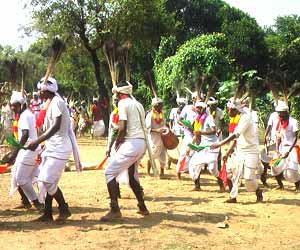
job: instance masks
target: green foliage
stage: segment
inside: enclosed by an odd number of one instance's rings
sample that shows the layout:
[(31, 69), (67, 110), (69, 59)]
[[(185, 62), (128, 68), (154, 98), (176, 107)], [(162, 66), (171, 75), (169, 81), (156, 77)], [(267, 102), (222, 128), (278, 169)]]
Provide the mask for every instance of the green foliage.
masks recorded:
[(203, 75), (208, 82), (211, 77), (216, 77), (221, 80), (227, 79), (229, 76), (231, 71), (230, 64), (231, 62), (226, 53), (226, 40), (224, 35), (220, 34), (213, 34), (209, 35), (203, 35), (190, 40), (180, 46), (176, 52), (176, 54), (165, 59), (162, 64), (155, 64), (155, 73), (161, 96), (162, 96), (169, 102), (174, 99), (175, 87), (178, 89), (183, 89), (183, 87), (187, 87), (191, 88)]

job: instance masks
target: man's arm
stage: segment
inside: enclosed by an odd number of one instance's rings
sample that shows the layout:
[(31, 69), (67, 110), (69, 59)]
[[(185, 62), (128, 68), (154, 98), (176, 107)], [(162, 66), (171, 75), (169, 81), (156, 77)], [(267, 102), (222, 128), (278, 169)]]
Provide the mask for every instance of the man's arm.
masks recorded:
[(118, 134), (116, 139), (115, 148), (117, 149), (120, 145), (120, 144), (124, 142), (125, 137), (127, 128), (127, 121), (125, 120), (120, 120), (118, 124), (119, 130), (118, 129)]
[[(22, 136), (19, 143), (24, 146), (27, 141), (29, 137), (29, 130), (25, 129), (23, 130), (22, 131)], [(13, 163), (15, 160), (20, 149), (19, 148), (15, 148), (12, 152), (12, 154), (8, 162), (9, 164), (13, 164)]]
[(53, 125), (39, 137), (35, 140), (29, 143), (28, 148), (29, 149), (33, 151), (37, 148), (40, 143), (48, 139), (56, 133), (60, 128), (61, 124), (62, 116), (57, 116), (59, 117), (56, 117)]
[(297, 142), (298, 136), (298, 131), (294, 132), (294, 139), (293, 143), (288, 151), (288, 152), (283, 155), (283, 158), (287, 158), (289, 154), (295, 146)]

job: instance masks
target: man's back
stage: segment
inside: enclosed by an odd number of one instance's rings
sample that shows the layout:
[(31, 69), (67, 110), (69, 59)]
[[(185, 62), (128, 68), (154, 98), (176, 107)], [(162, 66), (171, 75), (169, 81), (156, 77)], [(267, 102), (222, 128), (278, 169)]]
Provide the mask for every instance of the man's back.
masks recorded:
[[(144, 126), (145, 128), (144, 120), (145, 116), (145, 112), (143, 106), (138, 102), (128, 97), (119, 101), (118, 105), (119, 115), (119, 120), (126, 120), (127, 122), (127, 128), (125, 138), (145, 138), (144, 134), (143, 129)], [(143, 123), (143, 127), (142, 126)]]

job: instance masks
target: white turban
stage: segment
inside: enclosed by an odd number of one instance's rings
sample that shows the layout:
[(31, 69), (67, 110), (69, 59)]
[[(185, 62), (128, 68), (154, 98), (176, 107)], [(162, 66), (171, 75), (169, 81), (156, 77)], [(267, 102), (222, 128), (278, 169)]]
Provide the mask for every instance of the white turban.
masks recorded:
[(231, 109), (235, 109), (239, 111), (240, 112), (244, 111), (243, 110), (243, 107), (240, 100), (237, 98), (234, 100), (233, 96), (232, 98), (230, 98), (227, 104), (227, 108)]
[(162, 99), (158, 98), (153, 98), (151, 104), (153, 106), (154, 106), (160, 103), (163, 103)]
[(206, 108), (207, 107), (206, 103), (203, 102), (198, 100), (197, 102), (196, 100), (195, 107), (199, 107)]
[(14, 104), (19, 103), (22, 105), (25, 103), (25, 99), (21, 92), (15, 91), (13, 91), (12, 94), (10, 101), (10, 104)]
[(132, 93), (132, 86), (128, 81), (126, 82), (128, 85), (120, 87), (118, 87), (115, 85), (112, 89), (112, 91), (115, 95), (115, 93), (119, 93), (129, 95), (133, 94)]
[(50, 77), (49, 76), (46, 83), (44, 83), (45, 79), (45, 77), (43, 77), (37, 85), (37, 88), (41, 90), (42, 91), (49, 91), (55, 93), (58, 91), (58, 86), (57, 82), (54, 78)]
[(197, 90), (196, 92), (195, 90), (192, 94), (192, 98), (197, 98), (198, 96)]
[(93, 102), (97, 102), (98, 100), (98, 98), (97, 97), (93, 97)]
[(279, 100), (277, 105), (275, 109), (275, 111), (279, 112), (282, 111), (287, 111), (288, 113), (289, 109), (289, 108), (287, 104), (283, 101)]
[(218, 103), (218, 99), (217, 101), (214, 97), (210, 97), (207, 103), (207, 105), (213, 105)]
[(179, 96), (176, 100), (177, 104), (187, 104), (187, 102), (186, 98), (180, 97)]

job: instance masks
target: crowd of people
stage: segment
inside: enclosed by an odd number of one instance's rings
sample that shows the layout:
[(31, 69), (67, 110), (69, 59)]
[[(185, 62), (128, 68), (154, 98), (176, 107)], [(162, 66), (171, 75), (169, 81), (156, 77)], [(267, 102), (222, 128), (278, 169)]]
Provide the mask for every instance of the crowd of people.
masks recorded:
[[(132, 85), (125, 81), (121, 81), (113, 87), (113, 110), (110, 116), (108, 142), (106, 154), (109, 159), (105, 172), (105, 177), (110, 200), (110, 210), (100, 221), (109, 221), (122, 216), (118, 202), (120, 195), (119, 181), (125, 179), (135, 194), (138, 204), (138, 213), (144, 216), (149, 214), (144, 199), (144, 192), (139, 180), (138, 167), (147, 150), (149, 158), (146, 172), (156, 171), (156, 162), (159, 162), (160, 177), (164, 179), (168, 153), (168, 147), (163, 136), (169, 129), (181, 142), (176, 167), (176, 175), (179, 180), (183, 174), (188, 174), (195, 185), (193, 191), (201, 191), (201, 173), (205, 170), (215, 177), (221, 192), (224, 192), (227, 184), (229, 188), (229, 198), (226, 203), (236, 203), (239, 189), (243, 179), (247, 191), (256, 193), (256, 202), (263, 202), (263, 193), (257, 182), (259, 176), (264, 186), (267, 186), (266, 177), (269, 168), (276, 180), (280, 189), (284, 188), (282, 180), (284, 179), (295, 184), (296, 191), (300, 190), (300, 177), (298, 171), (300, 156), (300, 149), (297, 144), (298, 130), (297, 120), (290, 116), (288, 104), (280, 100), (274, 104), (275, 110), (270, 116), (264, 138), (264, 149), (259, 148), (257, 113), (249, 108), (249, 99), (233, 97), (229, 99), (226, 107), (230, 120), (228, 127), (229, 135), (225, 138), (223, 132), (226, 125), (224, 121), (224, 112), (218, 105), (218, 100), (213, 97), (205, 98), (197, 92), (192, 92), (192, 104), (185, 98), (177, 97), (177, 107), (172, 109), (169, 116), (169, 124), (163, 113), (163, 100), (156, 96), (152, 100), (152, 110), (145, 112), (144, 107), (132, 96)], [(33, 94), (33, 98), (27, 108), (25, 97), (19, 92), (13, 92), (9, 104), (2, 107), (1, 123), (4, 127), (6, 120), (15, 119), (9, 129), (13, 129), (16, 138), (23, 147), (14, 148), (7, 163), (13, 164), (11, 194), (18, 191), (21, 196), (21, 208), (35, 207), (43, 211), (43, 215), (36, 220), (41, 221), (53, 221), (52, 210), (52, 200), (56, 199), (59, 209), (58, 222), (72, 216), (58, 183), (72, 151), (74, 156), (77, 172), (82, 170), (76, 136), (77, 128), (80, 136), (90, 115), (83, 101), (78, 109), (73, 101), (68, 102), (58, 94), (58, 84), (53, 77), (39, 81), (37, 88), (39, 92)], [(95, 97), (90, 109), (93, 136), (102, 136), (105, 128), (101, 112), (101, 108), (107, 108), (107, 104), (100, 103)], [(34, 189), (32, 184), (37, 177), (38, 194)], [(228, 144), (227, 150), (221, 150), (222, 146)]]

